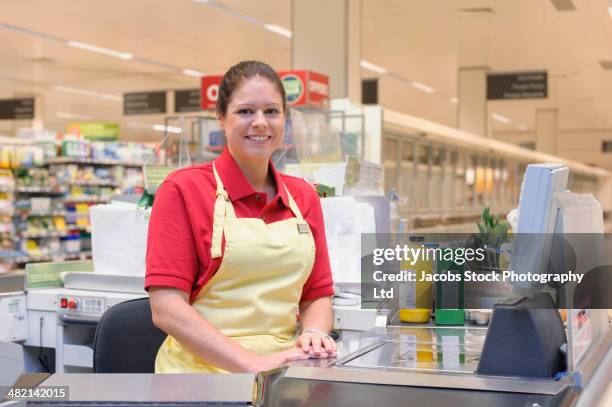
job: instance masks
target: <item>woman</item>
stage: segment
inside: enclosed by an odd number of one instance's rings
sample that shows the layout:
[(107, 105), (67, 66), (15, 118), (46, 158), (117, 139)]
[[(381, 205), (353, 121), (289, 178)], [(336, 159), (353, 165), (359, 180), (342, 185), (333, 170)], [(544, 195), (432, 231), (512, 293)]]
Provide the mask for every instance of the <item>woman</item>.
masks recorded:
[[(157, 191), (149, 226), (146, 285), (150, 297), (154, 323), (169, 335), (161, 346), (156, 359), (156, 372), (257, 372), (272, 369), (292, 360), (335, 356), (335, 343), (328, 335), (332, 325), (331, 295), (333, 291), (320, 202), (313, 187), (303, 180), (278, 173), (270, 161), (272, 154), (283, 143), (286, 106), (284, 89), (278, 76), (270, 66), (257, 61), (244, 61), (230, 68), (222, 79), (216, 109), (217, 119), (227, 138), (227, 147), (214, 162), (174, 171)], [(302, 334), (296, 334), (298, 309)]]

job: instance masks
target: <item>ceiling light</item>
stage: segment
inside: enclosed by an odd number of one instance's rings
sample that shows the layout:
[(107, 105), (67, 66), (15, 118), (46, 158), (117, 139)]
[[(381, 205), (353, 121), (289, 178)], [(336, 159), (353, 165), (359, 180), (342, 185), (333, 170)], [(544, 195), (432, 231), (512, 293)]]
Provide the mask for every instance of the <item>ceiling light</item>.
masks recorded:
[(435, 93), (435, 89), (429, 86), (419, 82), (418, 82), (415, 81), (411, 83), (412, 86), (426, 93), (433, 94), (431, 93)]
[(92, 97), (96, 97), (108, 100), (117, 101), (122, 101), (123, 99), (121, 96), (103, 93), (100, 93), (92, 91), (76, 88), (59, 85), (54, 85), (56, 86), (52, 86), (52, 89), (59, 92), (75, 94), (83, 96)]
[(519, 124), (518, 123), (517, 128), (522, 131), (527, 131), (528, 129), (529, 128), (525, 125), (523, 124)]
[(178, 134), (182, 133), (182, 127), (166, 126), (162, 124), (156, 124), (152, 126), (155, 131), (156, 131), (172, 133)]
[(198, 71), (190, 69), (183, 69), (182, 72), (183, 74), (194, 77), (200, 78), (206, 75), (205, 74), (205, 73)]
[(289, 30), (283, 27), (273, 24), (264, 24), (263, 27), (267, 30), (283, 36), (287, 38), (291, 38), (293, 33)]
[(115, 95), (103, 93), (102, 94), (98, 94), (97, 96), (103, 99), (105, 99), (115, 101), (123, 101), (123, 97), (118, 95)]
[(92, 120), (95, 118), (91, 116), (77, 114), (65, 112), (56, 112), (57, 117), (63, 118), (66, 119), (87, 120)]
[(79, 95), (91, 97), (96, 97), (99, 95), (95, 92), (81, 89), (63, 86), (58, 85), (52, 87), (53, 90), (66, 93), (78, 94)]
[(608, 12), (610, 16), (611, 18), (612, 16), (612, 7), (608, 7)]
[(389, 71), (387, 69), (377, 65), (365, 60), (361, 60), (360, 63), (361, 67), (368, 70), (381, 74), (385, 74)]
[(76, 41), (68, 41), (66, 44), (72, 47), (81, 49), (102, 54), (107, 55), (126, 60), (133, 59), (134, 55), (130, 53), (118, 51), (89, 44)]
[(512, 122), (511, 121), (510, 119), (506, 117), (496, 113), (492, 113), (492, 115), (491, 115), (493, 119), (499, 122), (507, 124)]
[(454, 97), (453, 97), (449, 99), (450, 102), (454, 104), (458, 104), (459, 102), (458, 98)]

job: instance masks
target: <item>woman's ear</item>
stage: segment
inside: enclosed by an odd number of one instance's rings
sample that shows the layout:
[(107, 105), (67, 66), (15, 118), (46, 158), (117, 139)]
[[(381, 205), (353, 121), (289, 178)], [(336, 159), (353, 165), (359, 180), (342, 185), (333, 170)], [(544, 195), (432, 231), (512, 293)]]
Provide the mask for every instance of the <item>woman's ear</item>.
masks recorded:
[(224, 114), (223, 116), (220, 112), (216, 112), (216, 119), (219, 126), (223, 131), (224, 129), (224, 119), (225, 121)]

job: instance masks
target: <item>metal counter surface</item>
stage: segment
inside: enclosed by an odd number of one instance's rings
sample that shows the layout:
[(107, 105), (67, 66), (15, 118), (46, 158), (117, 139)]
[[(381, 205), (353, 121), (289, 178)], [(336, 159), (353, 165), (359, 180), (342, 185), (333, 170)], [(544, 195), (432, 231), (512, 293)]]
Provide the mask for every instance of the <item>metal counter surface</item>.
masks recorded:
[(118, 406), (139, 404), (144, 405), (222, 405), (226, 406), (237, 405), (246, 405), (253, 402), (255, 393), (255, 374), (113, 374), (54, 374), (40, 384), (40, 386), (67, 386), (69, 394), (69, 400), (63, 401), (59, 400), (49, 401), (42, 400), (34, 401), (28, 401), (28, 405), (51, 405), (55, 406), (68, 405), (95, 405)]
[(470, 327), (436, 327), (416, 326), (384, 327), (376, 328), (361, 335), (349, 338), (338, 343), (338, 358), (300, 361), (292, 363), (284, 375), (284, 379), (307, 380), (316, 380), (320, 382), (339, 382), (378, 385), (396, 385), (405, 386), (531, 394), (536, 395), (558, 395), (572, 384), (571, 379), (566, 377), (559, 380), (527, 378), (515, 378), (488, 376), (478, 376), (474, 374), (477, 367), (486, 334), (486, 329)]
[(24, 291), (25, 283), (25, 273), (21, 271), (16, 272), (11, 272), (4, 274), (0, 274), (0, 293), (13, 292), (20, 292)]
[(392, 326), (376, 328), (357, 336), (345, 339), (338, 343), (338, 358), (301, 361), (291, 363), (288, 369), (265, 376), (262, 397), (263, 405), (271, 407), (290, 406), (310, 406), (315, 407), (408, 405), (413, 406), (517, 406), (532, 407), (573, 406), (580, 394), (580, 389), (572, 387), (569, 377), (558, 381), (540, 379), (475, 376), (475, 372), (487, 331), (481, 327), (443, 327), (416, 325), (412, 326)]

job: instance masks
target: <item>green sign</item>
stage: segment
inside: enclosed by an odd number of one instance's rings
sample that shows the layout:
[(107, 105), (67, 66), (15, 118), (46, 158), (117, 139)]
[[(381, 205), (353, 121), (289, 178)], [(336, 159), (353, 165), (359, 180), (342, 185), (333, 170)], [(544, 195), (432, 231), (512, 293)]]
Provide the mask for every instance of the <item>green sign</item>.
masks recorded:
[(92, 272), (93, 270), (93, 262), (89, 260), (85, 261), (54, 262), (34, 263), (26, 264), (26, 289), (38, 288), (63, 287), (63, 281), (61, 273), (69, 271)]
[(146, 166), (142, 169), (144, 170), (145, 184), (147, 191), (153, 194), (155, 191), (161, 184), (170, 173), (176, 169), (175, 167), (156, 166), (152, 167)]
[(116, 141), (119, 137), (119, 124), (115, 123), (93, 122), (84, 122), (82, 123), (73, 123), (68, 126), (67, 131), (69, 133), (81, 135), (86, 139), (92, 141)]

